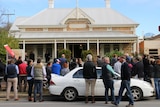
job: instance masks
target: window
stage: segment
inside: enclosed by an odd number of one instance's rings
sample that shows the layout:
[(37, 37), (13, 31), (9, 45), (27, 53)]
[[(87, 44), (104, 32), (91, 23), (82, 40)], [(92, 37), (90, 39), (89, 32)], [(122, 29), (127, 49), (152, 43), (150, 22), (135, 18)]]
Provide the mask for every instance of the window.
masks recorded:
[(100, 69), (98, 69), (96, 70), (97, 74), (97, 79), (102, 79), (102, 70)]
[(152, 54), (150, 55), (154, 54), (158, 54), (158, 49), (149, 49), (149, 54)]
[(109, 51), (110, 53), (110, 45), (109, 44), (105, 44), (104, 47), (104, 54), (108, 53)]
[(119, 44), (113, 44), (113, 50), (118, 50), (119, 52)]
[(73, 78), (83, 78), (83, 69), (81, 69), (77, 71), (73, 76)]
[[(83, 69), (81, 69), (77, 71), (73, 76), (73, 78), (83, 78)], [(100, 69), (96, 69), (97, 75), (97, 79), (100, 79), (102, 74), (102, 70)]]

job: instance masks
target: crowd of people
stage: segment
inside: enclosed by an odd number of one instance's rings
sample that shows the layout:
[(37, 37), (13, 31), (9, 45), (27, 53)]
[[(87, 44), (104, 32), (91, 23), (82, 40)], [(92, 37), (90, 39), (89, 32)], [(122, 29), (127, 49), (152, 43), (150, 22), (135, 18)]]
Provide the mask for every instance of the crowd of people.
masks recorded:
[[(27, 61), (22, 61), (22, 57), (20, 56), (17, 60), (13, 59), (9, 60), (7, 65), (3, 64), (1, 60), (0, 61), (0, 72), (4, 71), (3, 73), (5, 79), (7, 83), (6, 98), (7, 102), (10, 98), (10, 91), (13, 86), (14, 94), (14, 100), (17, 101), (18, 99), (18, 92), (25, 92), (28, 90), (28, 97), (28, 101), (32, 101), (36, 102), (37, 100), (37, 94), (39, 94), (39, 101), (42, 102), (43, 100), (43, 81), (46, 77), (47, 79), (48, 86), (51, 78), (51, 74), (53, 73), (55, 74), (64, 76), (65, 75), (72, 70), (77, 67), (83, 67), (83, 76), (85, 79), (86, 86), (85, 103), (89, 103), (88, 102), (89, 89), (91, 85), (91, 89), (92, 103), (95, 103), (94, 92), (94, 88), (96, 83), (97, 75), (96, 70), (96, 66), (101, 67), (102, 67), (102, 77), (104, 85), (105, 90), (104, 94), (105, 98), (105, 102), (107, 105), (109, 100), (108, 95), (108, 91), (110, 88), (111, 96), (111, 103), (117, 106), (120, 102), (124, 89), (126, 89), (129, 97), (129, 105), (125, 106), (127, 107), (132, 107), (134, 104), (133, 97), (131, 93), (130, 86), (130, 78), (135, 78), (146, 81), (150, 82), (155, 89), (156, 93), (156, 98), (160, 100), (160, 59), (155, 59), (152, 57), (148, 58), (146, 55), (140, 56), (132, 57), (127, 54), (126, 54), (122, 56), (117, 56), (116, 54), (111, 58), (107, 57), (103, 57), (97, 56), (96, 63), (93, 60), (92, 54), (88, 54), (86, 57), (86, 61), (82, 61), (82, 59), (80, 58), (75, 58), (71, 59), (71, 63), (70, 61), (69, 63), (65, 57), (65, 54), (61, 54), (61, 58), (54, 58), (53, 61), (54, 62), (50, 61), (48, 57), (46, 57), (46, 64), (43, 64), (40, 58), (36, 59), (37, 62), (33, 62), (35, 61), (34, 55), (30, 55), (31, 59), (28, 58)], [(122, 82), (119, 91), (119, 95), (117, 99), (115, 98), (114, 93), (114, 83), (113, 78), (115, 74), (116, 73), (117, 73), (121, 75)], [(46, 54), (45, 56), (51, 56), (47, 54)], [(27, 83), (28, 85), (28, 89), (27, 88)], [(34, 85), (34, 90), (33, 88)]]
[[(160, 99), (160, 59), (154, 59), (153, 57), (149, 57), (145, 55), (141, 56), (132, 57), (127, 54), (126, 54), (122, 56), (117, 56), (115, 53), (111, 59), (108, 57), (103, 57), (97, 56), (97, 62), (95, 65), (92, 60), (92, 55), (87, 55), (86, 59), (88, 60), (84, 63), (83, 70), (83, 77), (85, 78), (86, 88), (85, 103), (88, 103), (88, 99), (89, 87), (90, 85), (91, 89), (92, 103), (95, 103), (94, 93), (94, 89), (96, 82), (97, 75), (96, 75), (95, 71), (95, 67), (97, 66), (102, 67), (102, 77), (105, 89), (105, 104), (108, 104), (109, 99), (108, 96), (109, 89), (110, 89), (111, 95), (111, 103), (117, 106), (120, 102), (122, 97), (123, 91), (126, 89), (129, 100), (129, 104), (125, 106), (128, 107), (134, 107), (134, 102), (133, 97), (131, 92), (130, 83), (131, 82), (130, 79), (133, 78), (139, 79), (145, 81), (150, 82), (154, 89), (155, 89), (156, 95), (156, 99)], [(113, 78), (115, 74), (116, 73), (117, 73), (121, 75), (121, 85), (119, 91), (119, 93), (117, 99), (115, 98), (114, 93), (114, 83)]]

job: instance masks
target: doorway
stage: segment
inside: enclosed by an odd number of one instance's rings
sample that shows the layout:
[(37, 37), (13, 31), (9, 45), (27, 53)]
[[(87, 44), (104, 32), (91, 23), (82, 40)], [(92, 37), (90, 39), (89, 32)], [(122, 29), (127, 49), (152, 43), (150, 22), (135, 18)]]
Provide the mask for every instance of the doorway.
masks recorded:
[(77, 58), (81, 58), (82, 56), (81, 55), (83, 50), (86, 50), (86, 44), (82, 44), (78, 43), (76, 44), (72, 44), (70, 45), (70, 49), (72, 53), (72, 57)]

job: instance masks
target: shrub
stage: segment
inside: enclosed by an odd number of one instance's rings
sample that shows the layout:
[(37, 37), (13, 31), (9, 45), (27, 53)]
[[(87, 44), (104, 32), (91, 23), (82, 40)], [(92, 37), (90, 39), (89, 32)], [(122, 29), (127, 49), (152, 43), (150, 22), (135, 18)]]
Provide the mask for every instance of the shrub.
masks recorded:
[(65, 59), (66, 57), (67, 61), (70, 61), (71, 57), (71, 51), (67, 49), (63, 49), (58, 52), (58, 56), (61, 57), (62, 54), (65, 54)]

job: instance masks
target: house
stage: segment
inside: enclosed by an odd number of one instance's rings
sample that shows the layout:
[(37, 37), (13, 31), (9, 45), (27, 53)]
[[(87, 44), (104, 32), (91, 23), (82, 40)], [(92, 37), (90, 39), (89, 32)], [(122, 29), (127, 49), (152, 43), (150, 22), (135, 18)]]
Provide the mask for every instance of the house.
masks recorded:
[(149, 56), (150, 58), (151, 56), (155, 58), (155, 59), (160, 58), (159, 55), (160, 57), (160, 34), (157, 35), (149, 37), (145, 37), (143, 41), (139, 43), (140, 52), (141, 54), (145, 54)]
[(127, 17), (118, 12), (110, 7), (110, 0), (104, 0), (107, 7), (99, 8), (78, 8), (80, 7), (72, 8), (54, 8), (54, 0), (48, 0), (49, 7), (30, 17), (17, 17), (10, 30), (10, 34), (16, 38), (19, 39), (19, 43), (24, 50), (28, 55), (32, 50), (35, 54), (35, 58), (40, 57), (44, 59), (45, 52), (48, 51), (53, 58), (58, 56), (58, 51), (62, 49), (70, 49), (72, 53), (72, 57), (81, 57), (82, 50), (92, 50), (95, 56), (99, 55), (104, 56), (106, 52), (110, 52), (113, 50), (117, 49), (122, 52), (131, 54), (137, 52), (138, 52), (138, 38), (136, 34), (136, 29), (139, 24)]

